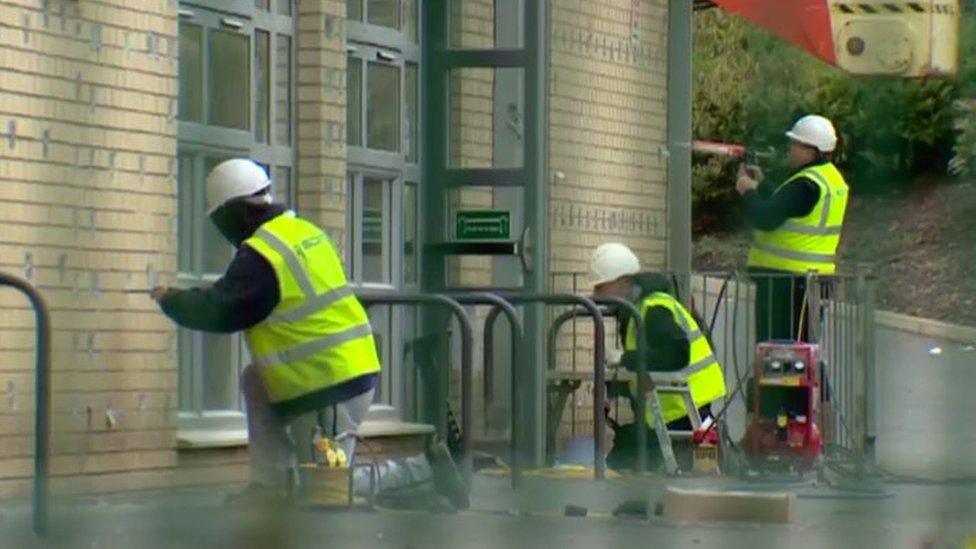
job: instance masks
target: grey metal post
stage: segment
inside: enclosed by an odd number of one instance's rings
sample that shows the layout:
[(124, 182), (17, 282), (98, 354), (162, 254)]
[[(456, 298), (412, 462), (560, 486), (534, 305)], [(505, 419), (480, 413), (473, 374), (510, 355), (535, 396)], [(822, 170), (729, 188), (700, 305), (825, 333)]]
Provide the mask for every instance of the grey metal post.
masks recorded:
[[(527, 58), (524, 89), (524, 107), (525, 165), (527, 176), (525, 196), (526, 227), (531, 233), (530, 263), (526, 287), (527, 292), (546, 292), (549, 260), (548, 239), (549, 228), (548, 221), (548, 57), (549, 53), (548, 2), (544, 0), (526, 0), (525, 5), (525, 27), (524, 48)], [(519, 374), (519, 384), (513, 389), (524, 404), (522, 432), (526, 439), (523, 446), (536, 464), (542, 465), (545, 454), (545, 374), (541, 366), (544, 353), (544, 309), (539, 303), (526, 307), (524, 321), (526, 349), (528, 363), (539, 367), (524, 368)]]
[(875, 363), (875, 281), (871, 273), (871, 265), (860, 265), (858, 271), (858, 294), (861, 299), (863, 309), (862, 318), (862, 345), (861, 356), (864, 380), (864, 399), (863, 404), (864, 416), (864, 448), (862, 460), (874, 461), (875, 453), (875, 443), (877, 435), (877, 387)]
[(668, 200), (667, 208), (668, 224), (667, 248), (668, 252), (668, 268), (676, 277), (679, 287), (675, 289), (686, 305), (690, 304), (689, 281), (691, 266), (692, 232), (691, 227), (692, 176), (691, 167), (692, 117), (692, 54), (693, 34), (692, 30), (693, 4), (690, 0), (677, 0), (668, 3), (669, 23), (668, 31), (667, 136)]

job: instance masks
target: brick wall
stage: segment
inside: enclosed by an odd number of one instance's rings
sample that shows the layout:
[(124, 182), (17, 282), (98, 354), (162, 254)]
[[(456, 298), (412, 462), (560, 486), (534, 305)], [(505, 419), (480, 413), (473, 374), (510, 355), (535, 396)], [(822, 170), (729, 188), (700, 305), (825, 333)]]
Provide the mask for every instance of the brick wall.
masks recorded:
[[(554, 290), (573, 291), (573, 276), (567, 273), (586, 272), (591, 251), (602, 242), (617, 241), (627, 244), (638, 254), (645, 268), (662, 268), (665, 264), (666, 236), (666, 158), (662, 153), (666, 141), (667, 89), (667, 3), (663, 0), (612, 0), (597, 3), (584, 0), (550, 0), (550, 153), (549, 160), (550, 266)], [(566, 331), (559, 341), (558, 368), (570, 369), (574, 355), (577, 365), (591, 371), (592, 329), (587, 322), (578, 322), (575, 342)], [(591, 431), (591, 384), (584, 384), (563, 416), (564, 432), (585, 433)], [(576, 278), (577, 291), (588, 291), (585, 275)], [(574, 416), (578, 419), (574, 429), (569, 426)], [(617, 344), (608, 337), (608, 349)]]
[[(152, 2), (149, 8), (120, 0), (65, 2), (33, 0), (0, 0), (0, 220), (0, 270), (25, 277), (45, 294), (53, 319), (53, 470), (55, 491), (107, 490), (158, 485), (176, 462), (175, 441), (177, 404), (174, 330), (143, 291), (155, 282), (171, 282), (175, 273), (175, 181), (177, 66), (176, 2)], [(13, 291), (0, 289), (0, 484), (0, 496), (27, 494), (32, 468), (34, 372), (32, 317), (24, 300)]]
[(298, 152), (297, 205), (302, 215), (325, 228), (346, 257), (346, 144), (346, 75), (345, 24), (346, 6), (344, 0), (304, 0), (298, 3), (298, 65), (297, 69), (298, 101)]

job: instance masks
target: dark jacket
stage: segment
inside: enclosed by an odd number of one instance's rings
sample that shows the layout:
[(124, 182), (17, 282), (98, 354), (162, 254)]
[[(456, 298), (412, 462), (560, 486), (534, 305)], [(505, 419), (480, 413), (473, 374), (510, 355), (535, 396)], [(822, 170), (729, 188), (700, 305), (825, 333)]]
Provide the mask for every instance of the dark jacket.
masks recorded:
[[(182, 327), (207, 332), (228, 334), (246, 330), (260, 323), (272, 313), (280, 301), (280, 292), (277, 277), (272, 267), (262, 255), (244, 243), (260, 226), (286, 212), (286, 207), (279, 205), (273, 205), (254, 215), (239, 214), (236, 221), (226, 222), (218, 216), (214, 219), (222, 233), (238, 248), (224, 275), (211, 286), (184, 290), (170, 288), (159, 303), (164, 314)], [(317, 397), (308, 407), (325, 407), (358, 395), (375, 386), (376, 374), (371, 374), (330, 388), (323, 394), (316, 393)]]
[[(684, 368), (688, 363), (690, 352), (690, 343), (681, 327), (675, 320), (671, 312), (663, 307), (650, 307), (644, 315), (644, 337), (647, 344), (646, 367), (647, 371), (675, 371)], [(653, 293), (663, 292), (674, 296), (673, 286), (667, 277), (659, 273), (641, 273), (634, 278), (638, 291), (638, 299), (634, 302), (639, 306), (643, 299)], [(636, 371), (636, 351), (626, 351), (622, 358), (622, 364), (630, 370)], [(620, 332), (622, 340), (625, 338), (630, 320), (629, 316), (621, 315), (620, 324), (621, 328)]]
[[(782, 225), (790, 218), (799, 218), (808, 215), (816, 206), (820, 199), (821, 190), (819, 186), (809, 178), (801, 177), (790, 182), (777, 191), (777, 186), (767, 181), (762, 183), (756, 191), (747, 192), (744, 196), (745, 215), (748, 221), (753, 228), (764, 231), (773, 231)], [(813, 166), (825, 164), (829, 160), (818, 160), (799, 169), (794, 174)]]

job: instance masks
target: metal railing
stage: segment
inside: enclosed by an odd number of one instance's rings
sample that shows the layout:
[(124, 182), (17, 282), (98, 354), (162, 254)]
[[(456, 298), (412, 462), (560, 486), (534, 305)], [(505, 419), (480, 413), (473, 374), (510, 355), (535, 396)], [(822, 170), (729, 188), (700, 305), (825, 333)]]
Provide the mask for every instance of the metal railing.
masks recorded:
[[(524, 305), (535, 304), (580, 306), (589, 313), (594, 325), (595, 340), (593, 358), (593, 373), (594, 379), (593, 396), (594, 402), (603, 402), (605, 398), (605, 356), (604, 341), (605, 329), (603, 317), (599, 307), (590, 299), (581, 295), (567, 294), (555, 294), (518, 293), (498, 292), (499, 297), (515, 305)], [(594, 406), (593, 414), (594, 434), (594, 475), (598, 480), (605, 477), (605, 422), (602, 406)], [(521, 414), (517, 389), (516, 375), (517, 371), (513, 366), (511, 378), (512, 391), (511, 434), (514, 445), (517, 437)], [(500, 312), (497, 308), (491, 311), (485, 321), (485, 344), (490, 345), (493, 340), (493, 328)], [(485, 384), (494, 383), (486, 375)]]
[[(582, 316), (588, 316), (588, 311), (570, 310), (561, 314), (552, 322), (547, 339), (548, 359), (547, 368), (555, 371), (557, 347), (557, 336), (562, 326), (568, 322)], [(668, 474), (675, 474), (678, 469), (670, 438), (660, 413), (655, 413), (655, 431), (665, 467)], [(647, 374), (647, 344), (645, 338), (637, 338), (636, 361), (636, 394), (644, 395), (655, 389)], [(605, 297), (601, 298), (593, 297), (593, 301), (601, 305), (618, 308), (629, 316), (634, 323), (635, 333), (644, 334), (644, 322), (639, 310), (635, 305), (620, 298)], [(636, 437), (637, 445), (637, 472), (647, 471), (647, 429), (637, 429)], [(646, 398), (635, 398), (635, 417), (640, 418), (646, 417)], [(656, 392), (652, 396), (655, 407), (660, 411), (660, 404)], [(651, 382), (651, 387), (645, 386)]]
[[(473, 351), (474, 341), (472, 324), (465, 310), (456, 300), (441, 294), (422, 294), (381, 291), (358, 291), (355, 295), (367, 309), (376, 305), (434, 305), (446, 308), (455, 316), (461, 326), (461, 428), (462, 432), (461, 447), (461, 469), (466, 481), (470, 482), (472, 474), (473, 380)], [(438, 424), (438, 433), (445, 437), (446, 416), (443, 420), (445, 425)]]
[(35, 313), (36, 347), (35, 391), (35, 438), (34, 475), (32, 505), (32, 522), (33, 530), (38, 537), (45, 537), (48, 531), (49, 517), (50, 442), (51, 372), (50, 356), (51, 350), (51, 337), (50, 316), (43, 297), (26, 281), (0, 272), (0, 286), (9, 286), (18, 290), (27, 297)]
[[(524, 334), (523, 325), (516, 309), (507, 301), (494, 294), (483, 292), (471, 292), (465, 293), (449, 294), (452, 298), (462, 304), (469, 305), (493, 305), (491, 314), (505, 314), (509, 322), (511, 343), (511, 365), (513, 372), (520, 367), (522, 354), (519, 352)], [(494, 360), (494, 340), (486, 322), (483, 345), (484, 369), (485, 404), (487, 409), (488, 397), (487, 388), (491, 385), (486, 381), (490, 379), (491, 366)], [(518, 487), (521, 476), (521, 467), (519, 458), (517, 437), (513, 433), (510, 452), (511, 468), (511, 481), (513, 489)]]

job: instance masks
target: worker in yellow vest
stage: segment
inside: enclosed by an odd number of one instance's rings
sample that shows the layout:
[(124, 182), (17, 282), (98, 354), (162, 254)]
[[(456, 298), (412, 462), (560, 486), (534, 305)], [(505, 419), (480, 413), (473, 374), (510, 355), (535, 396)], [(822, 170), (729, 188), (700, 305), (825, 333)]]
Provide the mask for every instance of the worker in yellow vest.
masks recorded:
[(740, 168), (736, 184), (737, 191), (743, 196), (746, 216), (755, 230), (746, 265), (757, 282), (757, 304), (756, 315), (758, 340), (806, 340), (806, 334), (799, 331), (804, 324), (800, 319), (804, 312), (805, 276), (811, 272), (828, 275), (836, 272), (836, 257), (848, 201), (848, 184), (830, 158), (837, 145), (837, 131), (828, 119), (817, 115), (801, 117), (786, 135), (789, 139), (788, 163), (794, 173), (778, 186), (762, 182), (762, 173), (757, 166), (744, 166)]
[[(246, 403), (252, 483), (241, 499), (271, 502), (286, 500), (296, 484), (297, 447), (290, 428), (303, 416), (325, 410), (331, 414), (332, 436), (341, 441), (346, 455), (353, 456), (356, 430), (371, 405), (381, 368), (368, 315), (347, 283), (341, 260), (328, 236), (322, 230), (271, 199), (272, 183), (264, 169), (249, 159), (234, 158), (218, 164), (207, 177), (207, 213), (216, 228), (238, 250), (223, 276), (209, 287), (186, 290), (158, 287), (151, 294), (167, 316), (185, 328), (215, 333), (244, 332), (252, 362), (239, 376)], [(429, 475), (441, 466), (455, 470), (444, 445), (438, 445), (427, 454), (431, 466), (420, 472)], [(455, 474), (450, 494), (452, 501), (466, 505), (467, 495)], [(418, 467), (386, 467), (411, 475)]]
[[(619, 243), (606, 243), (596, 249), (591, 259), (590, 276), (595, 295), (618, 297), (635, 303), (643, 316), (644, 332), (638, 334), (628, 315), (621, 315), (619, 322), (624, 352), (618, 362), (631, 371), (637, 370), (636, 353), (638, 336), (646, 340), (646, 371), (651, 372), (668, 372), (682, 376), (687, 382), (693, 401), (703, 420), (711, 414), (710, 404), (726, 395), (726, 387), (722, 369), (700, 324), (682, 303), (675, 298), (671, 282), (661, 273), (641, 272), (638, 257), (626, 246)], [(669, 431), (691, 431), (692, 427), (683, 396), (678, 394), (658, 394), (662, 412)], [(608, 465), (614, 468), (631, 466), (636, 449), (628, 434), (636, 427), (615, 433), (614, 449), (608, 458)], [(654, 429), (654, 417), (648, 405), (645, 421), (649, 429)], [(647, 436), (649, 444), (656, 445), (656, 436)], [(655, 456), (658, 452), (649, 452), (648, 456)]]

